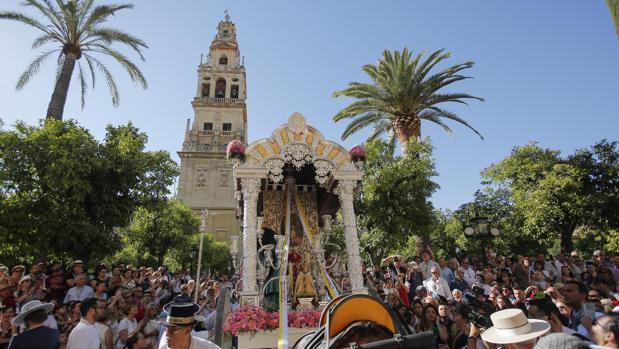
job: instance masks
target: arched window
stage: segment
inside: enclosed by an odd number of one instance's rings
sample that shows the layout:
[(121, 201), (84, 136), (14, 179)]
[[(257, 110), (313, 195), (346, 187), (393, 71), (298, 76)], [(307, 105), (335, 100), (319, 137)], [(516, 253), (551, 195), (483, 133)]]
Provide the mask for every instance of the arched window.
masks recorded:
[(231, 85), (231, 89), (230, 98), (237, 99), (238, 99), (239, 95), (239, 85), (233, 85), (235, 84)]
[(226, 65), (228, 64), (228, 60), (226, 56), (224, 55), (225, 56), (221, 56), (219, 60), (219, 64), (222, 65)]
[(225, 98), (226, 86), (226, 80), (222, 78), (218, 79), (220, 80), (217, 80), (215, 88), (215, 97), (218, 98)]

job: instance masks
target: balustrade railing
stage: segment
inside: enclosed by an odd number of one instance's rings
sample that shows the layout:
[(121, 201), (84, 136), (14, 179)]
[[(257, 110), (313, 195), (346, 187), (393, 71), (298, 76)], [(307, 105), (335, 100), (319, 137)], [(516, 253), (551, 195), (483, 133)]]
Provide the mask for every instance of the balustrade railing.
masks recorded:
[(244, 104), (245, 102), (243, 99), (227, 98), (203, 97), (195, 97), (193, 101), (198, 103), (213, 104)]
[(224, 144), (213, 145), (209, 144), (194, 144), (192, 145), (190, 144), (183, 147), (183, 151), (207, 152), (225, 152), (226, 150), (226, 145)]

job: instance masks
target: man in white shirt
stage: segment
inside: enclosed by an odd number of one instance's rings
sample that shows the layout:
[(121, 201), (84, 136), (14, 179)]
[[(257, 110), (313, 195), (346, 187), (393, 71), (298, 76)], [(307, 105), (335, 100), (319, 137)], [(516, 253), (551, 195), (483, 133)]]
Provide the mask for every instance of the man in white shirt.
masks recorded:
[(471, 286), (475, 283), (476, 280), (475, 277), (476, 273), (472, 266), (471, 267), (468, 258), (464, 258), (461, 262), (461, 267), (464, 271), (464, 279), (470, 287)]
[(80, 311), (82, 318), (77, 326), (70, 333), (67, 344), (67, 349), (100, 349), (100, 339), (96, 327), (94, 326), (97, 300), (93, 298), (81, 302)]
[(63, 303), (66, 304), (72, 301), (83, 301), (95, 297), (94, 290), (90, 286), (86, 284), (87, 282), (87, 278), (86, 274), (77, 274), (75, 282), (75, 286), (69, 289), (64, 299)]
[(440, 269), (437, 265), (431, 268), (431, 276), (423, 282), (425, 288), (434, 296), (440, 296), (444, 297), (449, 300), (453, 300), (452, 293), (446, 280), (440, 276)]
[(219, 346), (207, 340), (190, 335), (194, 325), (196, 323), (195, 314), (199, 309), (199, 305), (192, 303), (172, 303), (163, 308), (168, 314), (165, 322), (166, 330), (165, 334), (163, 335), (159, 344), (159, 349), (175, 349), (179, 348), (198, 349), (221, 349)]

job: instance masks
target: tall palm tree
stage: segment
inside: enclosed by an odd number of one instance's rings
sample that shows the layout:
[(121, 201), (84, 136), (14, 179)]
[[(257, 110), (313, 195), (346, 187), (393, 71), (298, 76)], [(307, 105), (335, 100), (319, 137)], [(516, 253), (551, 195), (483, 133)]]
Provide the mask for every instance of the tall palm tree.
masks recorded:
[(93, 89), (95, 85), (95, 70), (99, 70), (105, 77), (114, 107), (119, 105), (119, 92), (114, 78), (106, 65), (94, 55), (99, 54), (111, 57), (125, 69), (133, 81), (147, 89), (147, 82), (139, 68), (123, 54), (110, 47), (114, 43), (120, 43), (128, 46), (136, 52), (142, 61), (145, 61), (141, 50), (148, 47), (145, 42), (138, 38), (120, 30), (104, 26), (105, 22), (119, 10), (134, 8), (131, 4), (96, 5), (94, 0), (26, 0), (22, 5), (34, 8), (43, 15), (45, 23), (33, 17), (17, 12), (0, 12), (0, 18), (17, 21), (37, 29), (43, 34), (32, 43), (32, 49), (38, 49), (48, 44), (54, 45), (33, 60), (19, 78), (16, 85), (16, 90), (21, 90), (39, 70), (42, 63), (57, 52), (57, 75), (54, 89), (45, 117), (62, 120), (69, 87), (76, 64), (78, 69), (78, 79), (81, 89), (81, 105), (83, 110), (85, 102), (85, 96), (88, 85), (82, 64), (84, 59)]
[(473, 66), (473, 62), (457, 64), (430, 76), (430, 71), (440, 62), (449, 57), (450, 53), (438, 50), (422, 61), (423, 52), (413, 58), (410, 51), (406, 48), (402, 52), (385, 50), (377, 65), (369, 64), (363, 66), (362, 70), (370, 76), (372, 83), (351, 82), (347, 88), (333, 92), (334, 97), (345, 96), (358, 99), (337, 113), (332, 119), (336, 122), (346, 119), (352, 119), (342, 134), (342, 140), (370, 125), (375, 126), (368, 138), (373, 138), (389, 133), (397, 138), (401, 145), (403, 154), (406, 154), (408, 141), (412, 138), (418, 139), (421, 134), (421, 121), (426, 120), (437, 124), (451, 135), (452, 131), (443, 121), (448, 118), (467, 126), (482, 138), (481, 134), (464, 120), (442, 107), (442, 103), (453, 102), (466, 104), (465, 99), (476, 99), (483, 102), (482, 98), (463, 93), (440, 92), (441, 89), (455, 82), (470, 78), (459, 74), (463, 70)]

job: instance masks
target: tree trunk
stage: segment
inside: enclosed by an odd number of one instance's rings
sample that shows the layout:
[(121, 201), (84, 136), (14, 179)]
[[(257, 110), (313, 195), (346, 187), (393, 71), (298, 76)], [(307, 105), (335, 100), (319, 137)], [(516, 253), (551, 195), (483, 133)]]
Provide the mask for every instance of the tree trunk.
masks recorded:
[(573, 233), (573, 229), (565, 229), (561, 234), (561, 251), (566, 253), (566, 254), (571, 252), (572, 251), (573, 251), (574, 246), (572, 238)]
[(396, 120), (393, 125), (394, 132), (399, 141), (401, 146), (401, 150), (404, 157), (408, 157), (408, 143), (411, 138), (418, 139), (420, 136), (420, 120), (414, 120), (410, 122), (404, 121)]
[(47, 109), (46, 118), (53, 118), (59, 120), (63, 120), (63, 114), (72, 75), (77, 59), (76, 54), (69, 52), (65, 54), (63, 66), (60, 74), (56, 82), (50, 102)]

